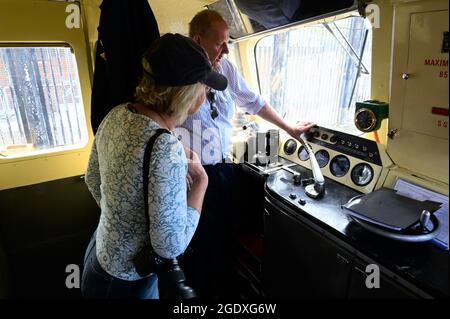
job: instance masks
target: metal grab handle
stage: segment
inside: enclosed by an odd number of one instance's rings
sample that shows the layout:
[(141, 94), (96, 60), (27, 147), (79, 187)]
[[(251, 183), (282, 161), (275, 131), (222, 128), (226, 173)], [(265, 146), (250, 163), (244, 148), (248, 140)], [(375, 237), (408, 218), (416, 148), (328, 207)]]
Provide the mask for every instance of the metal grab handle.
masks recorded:
[(411, 242), (423, 242), (431, 240), (439, 234), (441, 226), (436, 216), (431, 214), (430, 220), (433, 224), (433, 230), (427, 233), (421, 234), (406, 234), (398, 232), (390, 231), (386, 229), (381, 228), (374, 225), (369, 222), (364, 221), (354, 216), (350, 216), (354, 221), (364, 228), (378, 235), (400, 241)]

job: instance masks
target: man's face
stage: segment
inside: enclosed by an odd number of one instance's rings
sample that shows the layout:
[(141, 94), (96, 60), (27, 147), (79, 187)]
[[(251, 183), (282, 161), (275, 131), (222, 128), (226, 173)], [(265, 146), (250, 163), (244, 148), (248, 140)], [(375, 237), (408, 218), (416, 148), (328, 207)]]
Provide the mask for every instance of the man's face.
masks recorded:
[(228, 54), (229, 52), (227, 44), (229, 39), (229, 31), (228, 27), (225, 22), (221, 21), (214, 21), (211, 26), (209, 32), (204, 36), (198, 35), (194, 36), (194, 40), (201, 46), (202, 46), (207, 53), (211, 62), (211, 64), (215, 67), (218, 63), (224, 54)]

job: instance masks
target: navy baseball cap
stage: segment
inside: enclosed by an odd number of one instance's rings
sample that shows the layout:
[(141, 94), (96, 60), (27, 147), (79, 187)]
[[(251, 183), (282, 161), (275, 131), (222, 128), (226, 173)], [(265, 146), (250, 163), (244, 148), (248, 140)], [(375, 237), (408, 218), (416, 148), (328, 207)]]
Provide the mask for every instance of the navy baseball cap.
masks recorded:
[(144, 54), (142, 63), (143, 65), (144, 73), (154, 80), (157, 85), (172, 86), (182, 86), (194, 84), (198, 82), (202, 83), (216, 90), (222, 90), (226, 89), (228, 83), (226, 77), (213, 70), (207, 55), (203, 48), (196, 43), (190, 38), (178, 34), (166, 33), (161, 37), (154, 41), (149, 48)]

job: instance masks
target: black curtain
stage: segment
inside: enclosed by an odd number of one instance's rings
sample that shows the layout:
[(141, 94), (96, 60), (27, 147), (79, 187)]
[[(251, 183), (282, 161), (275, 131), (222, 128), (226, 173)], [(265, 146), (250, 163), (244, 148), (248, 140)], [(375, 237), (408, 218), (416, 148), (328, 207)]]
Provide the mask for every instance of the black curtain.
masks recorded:
[(98, 38), (95, 61), (95, 66), (91, 104), (91, 120), (92, 128), (95, 133), (103, 118), (112, 108), (121, 103), (133, 101), (134, 90), (142, 73), (141, 60), (142, 55), (152, 42), (160, 36), (156, 20), (150, 6), (146, 0), (104, 0), (100, 6), (101, 12), (98, 30)]

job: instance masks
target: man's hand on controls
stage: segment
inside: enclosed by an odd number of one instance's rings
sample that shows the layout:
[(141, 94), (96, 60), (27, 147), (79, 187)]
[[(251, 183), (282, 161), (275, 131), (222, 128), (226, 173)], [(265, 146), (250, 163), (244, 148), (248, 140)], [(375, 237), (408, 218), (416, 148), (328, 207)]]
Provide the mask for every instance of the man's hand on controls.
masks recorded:
[(293, 137), (298, 140), (299, 140), (301, 134), (306, 132), (315, 126), (316, 126), (316, 124), (312, 122), (304, 121), (298, 121), (297, 123), (291, 124), (288, 125), (288, 129), (286, 129), (286, 132)]

